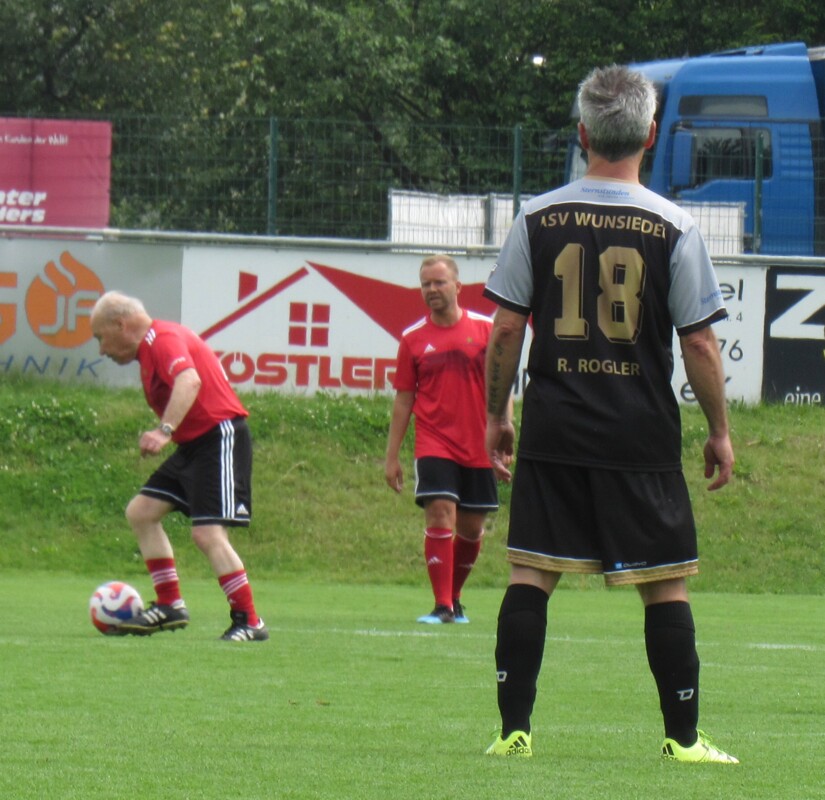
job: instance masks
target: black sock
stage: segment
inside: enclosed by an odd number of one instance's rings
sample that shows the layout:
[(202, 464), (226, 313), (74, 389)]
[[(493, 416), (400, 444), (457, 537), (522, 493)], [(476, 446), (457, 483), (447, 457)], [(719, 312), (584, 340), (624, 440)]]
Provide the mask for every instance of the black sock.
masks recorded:
[(536, 587), (524, 584), (512, 584), (506, 590), (499, 612), (495, 655), (497, 674), (498, 704), (502, 720), (502, 739), (506, 737), (515, 730), (530, 731), (530, 719), (536, 695), (536, 686), (543, 656), (547, 623), (548, 594)]
[(690, 746), (696, 742), (699, 704), (699, 660), (695, 645), (695, 628), (689, 603), (680, 601), (648, 605), (645, 610), (645, 640), (649, 666), (657, 684), (666, 737), (674, 739), (683, 746)]

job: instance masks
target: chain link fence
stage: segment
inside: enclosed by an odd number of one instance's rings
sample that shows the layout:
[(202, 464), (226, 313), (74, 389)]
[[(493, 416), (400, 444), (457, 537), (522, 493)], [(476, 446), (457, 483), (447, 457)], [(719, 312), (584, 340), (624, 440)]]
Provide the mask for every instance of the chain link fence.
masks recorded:
[(395, 124), (375, 126), (331, 120), (236, 119), (178, 119), (138, 116), (109, 118), (113, 121), (112, 227), (383, 240), (392, 238), (391, 193), (405, 190), (436, 195), (491, 196), (513, 198), (534, 194), (563, 183), (568, 132), (539, 129)]
[[(110, 226), (125, 229), (364, 240), (423, 245), (500, 245), (521, 202), (583, 173), (585, 162), (581, 150), (570, 146), (574, 131), (525, 127), (423, 125), (314, 119), (246, 118), (109, 115), (113, 131)], [(815, 123), (754, 120), (724, 123), (718, 120), (684, 125), (660, 137), (666, 142), (646, 157), (642, 170), (654, 189), (673, 196), (695, 216), (715, 255), (755, 252), (795, 255), (825, 254), (825, 140)]]

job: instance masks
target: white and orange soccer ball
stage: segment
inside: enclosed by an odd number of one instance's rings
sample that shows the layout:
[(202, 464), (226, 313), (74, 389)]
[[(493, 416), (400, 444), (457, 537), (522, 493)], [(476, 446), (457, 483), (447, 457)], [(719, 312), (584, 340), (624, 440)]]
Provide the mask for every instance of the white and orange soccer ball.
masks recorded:
[(144, 607), (143, 602), (137, 590), (127, 583), (120, 581), (110, 581), (98, 587), (90, 598), (89, 607), (92, 624), (102, 633), (108, 635), (117, 635), (119, 625), (140, 613)]

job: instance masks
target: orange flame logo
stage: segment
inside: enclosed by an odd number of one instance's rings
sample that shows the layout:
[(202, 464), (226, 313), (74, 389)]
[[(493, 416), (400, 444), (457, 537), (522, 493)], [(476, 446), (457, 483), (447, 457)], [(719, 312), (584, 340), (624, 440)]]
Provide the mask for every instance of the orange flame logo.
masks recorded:
[(104, 291), (103, 284), (95, 273), (72, 256), (67, 250), (61, 254), (58, 265), (53, 261), (48, 262), (43, 271), (31, 284), (26, 295), (26, 314), (32, 330), (42, 341), (51, 346), (66, 349), (80, 346), (92, 337), (90, 317), (93, 306)]

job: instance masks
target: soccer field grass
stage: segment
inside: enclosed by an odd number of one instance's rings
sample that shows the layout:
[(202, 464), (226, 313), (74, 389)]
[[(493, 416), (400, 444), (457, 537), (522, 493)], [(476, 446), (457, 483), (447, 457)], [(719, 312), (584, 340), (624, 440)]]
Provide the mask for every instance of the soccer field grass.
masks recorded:
[[(184, 631), (142, 639), (100, 636), (88, 620), (87, 603), (97, 581), (76, 576), (10, 572), (0, 585), (3, 743), (0, 797), (62, 800), (204, 798), (488, 799), (540, 797), (577, 798), (824, 798), (821, 751), (824, 738), (825, 597), (699, 594), (693, 596), (702, 669), (702, 726), (743, 762), (740, 766), (691, 766), (660, 762), (661, 721), (644, 651), (641, 606), (633, 591), (561, 589), (551, 601), (547, 648), (534, 721), (534, 759), (494, 759), (483, 755), (497, 724), (493, 653), (499, 590), (469, 588), (465, 595), (470, 626), (418, 626), (414, 618), (431, 606), (427, 588), (323, 585), (290, 581), (255, 582), (256, 599), (273, 635), (270, 642), (239, 644), (216, 641), (229, 621), (223, 597), (214, 581), (183, 581), (193, 623)], [(151, 598), (147, 580), (134, 581), (146, 600)]]

